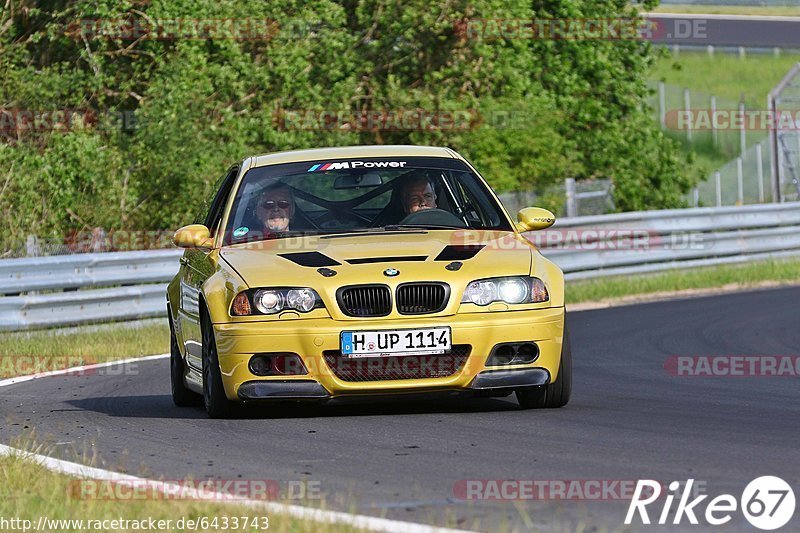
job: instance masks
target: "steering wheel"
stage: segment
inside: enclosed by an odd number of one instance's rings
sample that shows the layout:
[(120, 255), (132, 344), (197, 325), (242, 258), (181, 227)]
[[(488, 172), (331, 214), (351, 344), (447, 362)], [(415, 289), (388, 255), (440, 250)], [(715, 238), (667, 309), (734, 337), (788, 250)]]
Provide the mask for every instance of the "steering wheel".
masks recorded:
[(455, 215), (445, 210), (437, 208), (429, 208), (417, 211), (408, 215), (400, 221), (399, 225), (413, 225), (417, 224), (422, 225), (447, 226), (467, 227), (466, 223)]

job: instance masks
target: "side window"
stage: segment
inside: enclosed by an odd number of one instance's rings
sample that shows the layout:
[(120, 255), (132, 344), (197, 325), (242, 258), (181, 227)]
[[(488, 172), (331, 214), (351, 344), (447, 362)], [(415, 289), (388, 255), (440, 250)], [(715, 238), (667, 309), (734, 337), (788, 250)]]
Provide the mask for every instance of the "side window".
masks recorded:
[(464, 200), (464, 204), (466, 209), (465, 213), (472, 226), (493, 227), (499, 225), (500, 219), (496, 214), (496, 210), (489, 207), (489, 199), (487, 194), (481, 190), (477, 181), (471, 174), (464, 173), (458, 181), (460, 192)]
[(211, 230), (212, 238), (216, 234), (222, 218), (225, 206), (235, 179), (238, 174), (238, 167), (233, 167), (219, 180), (214, 190), (213, 196), (209, 195), (204, 204), (198, 220)]

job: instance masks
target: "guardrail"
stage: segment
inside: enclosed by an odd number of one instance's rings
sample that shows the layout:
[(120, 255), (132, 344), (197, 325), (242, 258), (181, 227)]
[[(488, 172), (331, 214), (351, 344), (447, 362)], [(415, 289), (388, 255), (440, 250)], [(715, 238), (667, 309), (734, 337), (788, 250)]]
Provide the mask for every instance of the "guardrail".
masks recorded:
[(77, 289), (87, 287), (106, 287), (117, 285), (150, 283), (168, 281), (177, 271), (179, 258), (183, 250), (168, 249), (162, 250), (78, 254), (62, 256), (35, 257), (12, 259), (0, 261), (0, 295), (33, 291), (60, 289)]
[(542, 253), (561, 267), (568, 280), (585, 279), (595, 277), (646, 273), (677, 268), (707, 266), (800, 255), (800, 203), (784, 203), (733, 207), (651, 211), (559, 219), (553, 227), (540, 235), (532, 233), (527, 236), (539, 245)]
[(18, 330), (98, 322), (118, 321), (161, 316), (165, 315), (166, 303), (165, 297), (166, 283), (177, 273), (182, 249), (97, 253), (10, 259), (0, 261), (0, 330)]
[[(800, 202), (794, 203), (639, 212), (559, 219), (552, 229), (528, 234), (530, 239), (540, 245), (541, 252), (561, 267), (569, 281), (604, 276), (639, 274), (681, 268), (704, 266), (800, 255)], [(104, 253), (0, 260), (0, 330), (15, 330), (164, 316), (166, 284), (178, 270), (181, 249)]]

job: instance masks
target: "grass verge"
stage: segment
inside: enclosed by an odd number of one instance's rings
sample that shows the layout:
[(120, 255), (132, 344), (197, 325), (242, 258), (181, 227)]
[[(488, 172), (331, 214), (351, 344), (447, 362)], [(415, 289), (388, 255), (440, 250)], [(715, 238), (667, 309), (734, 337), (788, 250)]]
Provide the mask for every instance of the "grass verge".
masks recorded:
[(742, 288), (755, 287), (767, 282), (784, 283), (800, 283), (800, 260), (772, 260), (736, 265), (727, 265), (686, 270), (674, 270), (656, 274), (602, 278), (584, 281), (567, 283), (567, 304), (608, 301), (628, 297), (683, 292), (701, 289), (726, 288)]
[(63, 330), (42, 330), (27, 332), (0, 333), (0, 378), (51, 370), (67, 367), (147, 355), (161, 354), (169, 352), (169, 329), (166, 319), (157, 321), (147, 321), (135, 328), (128, 325), (112, 324), (71, 328)]
[[(326, 524), (293, 518), (239, 505), (214, 502), (173, 499), (89, 499), (81, 497), (81, 481), (76, 478), (52, 472), (27, 459), (12, 456), (0, 458), (0, 518), (7, 520), (30, 520), (28, 531), (33, 531), (42, 519), (44, 531), (139, 531), (148, 529), (148, 520), (163, 521), (157, 531), (262, 531), (266, 530), (284, 532), (336, 532), (353, 531), (353, 527)], [(0, 524), (4, 531), (22, 531), (23, 522), (17, 522), (17, 526), (12, 523)], [(187, 527), (186, 520), (193, 520), (199, 525), (195, 528)], [(118, 494), (131, 494), (120, 489)], [(89, 521), (102, 527), (90, 526)], [(145, 525), (136, 527), (135, 522)], [(179, 522), (183, 518), (183, 528)]]
[[(742, 59), (734, 54), (716, 53), (713, 57), (703, 52), (681, 51), (677, 57), (671, 54), (664, 54), (658, 58), (650, 72), (650, 79), (659, 81), (715, 96), (720, 100), (739, 102), (742, 95), (748, 107), (752, 109), (765, 109), (768, 94), (800, 59), (800, 54), (785, 53), (777, 57), (770, 54), (751, 54)], [(702, 107), (707, 109), (710, 102), (703, 102)], [(699, 102), (694, 102), (693, 107), (701, 107)]]

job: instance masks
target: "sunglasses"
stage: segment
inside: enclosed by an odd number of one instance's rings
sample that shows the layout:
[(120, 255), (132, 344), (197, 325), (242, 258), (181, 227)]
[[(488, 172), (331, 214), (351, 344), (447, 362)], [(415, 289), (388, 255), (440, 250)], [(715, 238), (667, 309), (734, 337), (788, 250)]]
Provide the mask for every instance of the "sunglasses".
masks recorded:
[(274, 209), (276, 205), (281, 209), (289, 209), (290, 205), (290, 202), (285, 200), (274, 201), (266, 201), (261, 204), (262, 207), (268, 210)]

